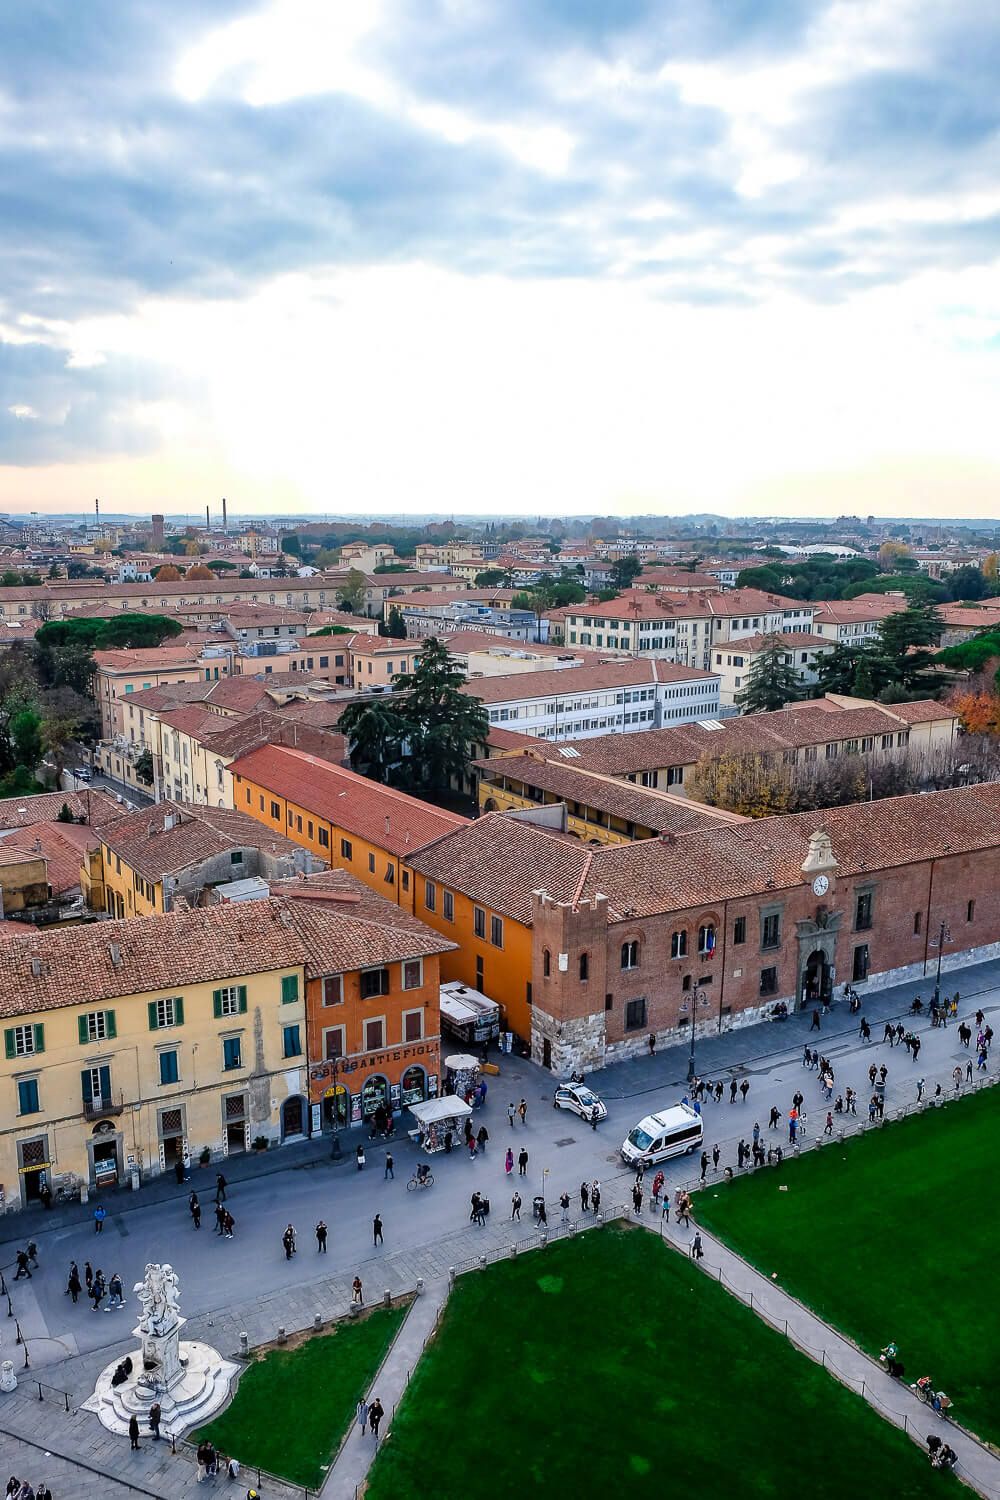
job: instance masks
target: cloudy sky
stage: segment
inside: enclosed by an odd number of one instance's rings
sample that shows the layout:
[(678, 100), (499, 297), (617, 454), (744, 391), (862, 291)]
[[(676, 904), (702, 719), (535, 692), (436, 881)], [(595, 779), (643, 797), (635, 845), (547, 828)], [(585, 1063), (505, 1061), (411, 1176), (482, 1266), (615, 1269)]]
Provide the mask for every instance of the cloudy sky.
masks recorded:
[(349, 0), (33, 0), (0, 12), (0, 509), (77, 509), (197, 511), (226, 494), (233, 510), (560, 512), (718, 509), (733, 512), (1000, 515), (1000, 12), (994, 0)]

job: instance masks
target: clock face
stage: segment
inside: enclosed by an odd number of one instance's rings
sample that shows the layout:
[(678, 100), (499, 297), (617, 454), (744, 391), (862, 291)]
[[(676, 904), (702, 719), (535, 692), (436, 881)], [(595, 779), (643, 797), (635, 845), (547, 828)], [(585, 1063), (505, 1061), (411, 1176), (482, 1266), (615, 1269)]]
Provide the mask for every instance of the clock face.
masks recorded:
[(827, 876), (820, 874), (814, 880), (812, 886), (813, 891), (816, 896), (821, 897), (828, 892), (830, 883)]

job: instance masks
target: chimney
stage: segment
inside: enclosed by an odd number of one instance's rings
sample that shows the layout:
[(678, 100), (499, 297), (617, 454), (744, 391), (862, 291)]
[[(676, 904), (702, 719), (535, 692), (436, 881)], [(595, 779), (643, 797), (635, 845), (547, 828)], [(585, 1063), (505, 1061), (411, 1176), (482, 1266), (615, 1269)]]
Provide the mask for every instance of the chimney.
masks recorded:
[(206, 529), (210, 531), (210, 509), (208, 504), (206, 504)]
[(389, 835), (390, 827), (390, 817), (387, 813), (385, 816), (385, 833), (387, 837)]
[(676, 844), (676, 835), (670, 830), (662, 830), (659, 834), (659, 840), (662, 844), (670, 846)]
[(108, 944), (109, 955), (113, 966), (116, 968), (120, 967), (122, 962), (122, 953), (120, 944), (114, 941)]
[(227, 502), (226, 497), (222, 497), (222, 520), (224, 533), (226, 533), (228, 525), (227, 518)]

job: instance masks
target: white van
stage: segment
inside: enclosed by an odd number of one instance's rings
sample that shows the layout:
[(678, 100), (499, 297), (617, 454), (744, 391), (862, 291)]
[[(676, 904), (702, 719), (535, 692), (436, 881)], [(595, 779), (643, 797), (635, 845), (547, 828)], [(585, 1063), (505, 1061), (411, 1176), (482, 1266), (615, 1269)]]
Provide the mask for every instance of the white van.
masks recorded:
[(687, 1104), (681, 1104), (644, 1117), (632, 1130), (620, 1148), (621, 1157), (626, 1164), (632, 1166), (648, 1166), (677, 1155), (690, 1153), (701, 1145), (703, 1138), (703, 1123), (700, 1114)]

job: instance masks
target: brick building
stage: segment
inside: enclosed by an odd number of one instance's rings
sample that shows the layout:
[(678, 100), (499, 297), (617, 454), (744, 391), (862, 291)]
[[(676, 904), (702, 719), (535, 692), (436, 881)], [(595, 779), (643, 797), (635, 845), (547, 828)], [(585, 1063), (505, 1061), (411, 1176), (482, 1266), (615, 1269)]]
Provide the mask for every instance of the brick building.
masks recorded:
[[(462, 978), (475, 955), (486, 971), (485, 991), (505, 1004), (510, 1026), (531, 1037), (532, 1055), (559, 1073), (598, 1066), (641, 1051), (649, 1034), (672, 1041), (687, 1035), (693, 1010), (698, 1032), (715, 1032), (759, 1020), (780, 999), (795, 1008), (810, 1007), (848, 980), (863, 989), (924, 977), (932, 986), (941, 938), (944, 968), (1000, 954), (1000, 785), (985, 785), (727, 825), (642, 842), (591, 848), (514, 816), (493, 813), (413, 855), (415, 915), (461, 943), (460, 951), (443, 959), (444, 978)], [(468, 943), (458, 917), (471, 909), (478, 939)]]

